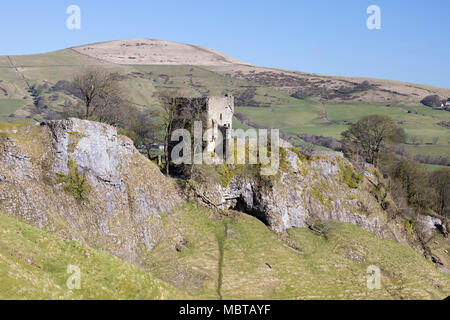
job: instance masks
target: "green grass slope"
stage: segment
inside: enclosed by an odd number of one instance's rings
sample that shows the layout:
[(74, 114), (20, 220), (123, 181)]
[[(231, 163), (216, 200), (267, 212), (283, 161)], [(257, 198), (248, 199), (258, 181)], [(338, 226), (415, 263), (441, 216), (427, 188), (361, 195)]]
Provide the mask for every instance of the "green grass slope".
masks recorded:
[[(327, 240), (307, 229), (290, 229), (286, 238), (282, 241), (266, 230), (260, 222), (243, 216), (236, 223), (229, 226), (228, 235), (225, 245), (224, 264), (224, 280), (223, 291), (224, 297), (243, 298), (305, 299), (443, 299), (450, 293), (450, 278), (436, 270), (434, 266), (413, 250), (390, 240), (382, 240), (354, 225), (338, 223), (329, 223), (330, 234)], [(367, 268), (372, 265), (379, 267), (381, 271), (381, 289), (370, 290), (367, 286)]]
[[(110, 254), (92, 249), (83, 245), (76, 241), (63, 241), (17, 220), (5, 216), (0, 213), (0, 299), (172, 299), (185, 297), (173, 287)], [(79, 266), (81, 273), (81, 290), (69, 290), (66, 283), (71, 274), (66, 272), (69, 265)]]
[[(182, 298), (207, 299), (442, 299), (450, 295), (450, 276), (439, 272), (432, 264), (410, 248), (390, 240), (383, 240), (353, 225), (338, 223), (329, 223), (330, 232), (327, 240), (307, 229), (290, 229), (287, 234), (277, 235), (255, 218), (242, 213), (231, 212), (227, 215), (220, 215), (208, 209), (187, 204), (175, 214), (163, 216), (166, 231), (173, 236), (173, 240), (162, 241), (152, 249), (150, 263), (141, 269), (134, 267), (107, 253), (89, 248), (76, 241), (64, 241), (12, 218), (0, 214), (0, 299), (178, 299)], [(68, 265), (77, 265), (81, 271), (81, 290), (69, 290), (66, 285)], [(367, 268), (372, 265), (379, 267), (381, 271), (381, 289), (369, 290), (366, 284), (368, 277)]]
[[(222, 299), (442, 299), (450, 295), (450, 277), (437, 270), (432, 263), (410, 248), (391, 240), (384, 240), (353, 225), (340, 223), (329, 223), (330, 231), (328, 240), (307, 229), (290, 229), (287, 234), (278, 235), (270, 231), (265, 225), (255, 218), (242, 213), (232, 212), (227, 216), (218, 215), (209, 210), (191, 205), (187, 205), (177, 215), (165, 217), (167, 225), (175, 225), (183, 240), (176, 250), (167, 242), (161, 243), (152, 250), (153, 265), (149, 266), (152, 273), (185, 291), (195, 298)], [(373, 264), (381, 269), (381, 290), (371, 290), (367, 288), (367, 268)]]

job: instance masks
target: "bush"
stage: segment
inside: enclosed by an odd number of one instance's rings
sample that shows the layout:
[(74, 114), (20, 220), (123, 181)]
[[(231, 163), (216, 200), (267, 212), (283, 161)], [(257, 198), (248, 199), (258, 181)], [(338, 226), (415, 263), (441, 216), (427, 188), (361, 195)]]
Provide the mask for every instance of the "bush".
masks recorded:
[(85, 178), (81, 175), (78, 169), (77, 165), (75, 161), (69, 159), (68, 165), (69, 171), (67, 175), (61, 174), (60, 173), (57, 183), (65, 183), (64, 190), (72, 194), (76, 200), (85, 200), (87, 195), (93, 189), (88, 183)]
[(218, 166), (216, 170), (218, 174), (221, 186), (225, 188), (228, 187), (231, 182), (231, 181), (235, 176), (237, 172), (231, 168), (232, 167), (226, 164), (223, 164)]
[(345, 184), (349, 187), (354, 189), (358, 188), (359, 184), (362, 179), (362, 175), (358, 174), (355, 172), (353, 170), (350, 166), (345, 166), (340, 163), (339, 165), (341, 170), (341, 176)]

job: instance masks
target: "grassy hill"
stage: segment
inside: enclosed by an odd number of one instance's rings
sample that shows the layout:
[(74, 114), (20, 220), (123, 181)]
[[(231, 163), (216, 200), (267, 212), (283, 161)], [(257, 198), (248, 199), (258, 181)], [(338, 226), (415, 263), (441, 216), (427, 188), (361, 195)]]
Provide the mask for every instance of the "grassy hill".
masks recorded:
[[(412, 137), (405, 146), (408, 153), (450, 158), (450, 129), (438, 124), (450, 121), (450, 111), (434, 110), (420, 104), (420, 100), (427, 95), (437, 94), (444, 98), (450, 97), (450, 89), (385, 80), (316, 75), (277, 69), (252, 66), (218, 53), (194, 46), (160, 42), (145, 40), (127, 40), (86, 46), (37, 55), (15, 56), (0, 56), (0, 122), (33, 122), (57, 117), (67, 110), (67, 105), (77, 105), (78, 101), (73, 95), (55, 85), (61, 80), (70, 81), (74, 73), (84, 67), (100, 65), (111, 70), (120, 72), (124, 77), (123, 84), (135, 104), (143, 110), (156, 112), (159, 107), (154, 95), (156, 90), (162, 88), (177, 88), (182, 94), (195, 96), (233, 93), (236, 97), (237, 112), (249, 118), (256, 125), (279, 128), (292, 134), (305, 133), (339, 138), (341, 133), (351, 123), (366, 115), (377, 114), (390, 115)], [(203, 63), (200, 57), (205, 57), (210, 65)], [(36, 88), (33, 94), (29, 87)], [(237, 126), (244, 127), (235, 121)]]
[[(0, 214), (0, 299), (173, 299), (186, 297), (178, 291), (178, 290), (140, 269), (124, 262), (118, 258), (108, 253), (92, 249), (76, 241), (64, 241), (19, 221)], [(69, 290), (66, 283), (70, 275), (67, 271), (68, 265), (74, 265), (80, 268), (81, 274), (81, 290)]]
[[(163, 216), (165, 228), (177, 230), (184, 240), (175, 250), (168, 241), (160, 242), (151, 252), (151, 263), (143, 270), (132, 266), (109, 254), (89, 248), (75, 241), (63, 241), (16, 220), (0, 215), (0, 298), (57, 299), (173, 299), (189, 297), (199, 299), (441, 299), (450, 294), (450, 276), (442, 274), (428, 261), (412, 249), (391, 240), (383, 240), (353, 225), (329, 222), (330, 230), (328, 240), (307, 229), (292, 229), (286, 234), (279, 236), (272, 232), (261, 222), (255, 218), (238, 212), (230, 212), (228, 216), (216, 214), (208, 209), (187, 205), (176, 214)], [(82, 290), (67, 290), (65, 284), (69, 276), (66, 271), (68, 264), (78, 265), (82, 271)], [(367, 287), (367, 266), (376, 265), (381, 269), (381, 289), (371, 291)]]

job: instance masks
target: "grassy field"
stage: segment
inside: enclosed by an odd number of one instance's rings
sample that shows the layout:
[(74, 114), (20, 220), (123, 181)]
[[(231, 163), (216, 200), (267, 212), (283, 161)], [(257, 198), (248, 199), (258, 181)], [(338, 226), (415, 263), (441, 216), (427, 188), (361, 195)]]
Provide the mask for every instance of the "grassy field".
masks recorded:
[[(390, 240), (382, 240), (352, 225), (339, 223), (330, 223), (330, 234), (328, 240), (306, 229), (289, 229), (287, 238), (282, 241), (259, 221), (247, 216), (240, 216), (236, 222), (228, 225), (228, 235), (225, 242), (223, 294), (225, 298), (240, 298), (251, 297), (257, 299), (261, 298), (286, 299), (339, 299), (350, 298), (355, 299), (432, 298), (449, 295), (446, 288), (444, 292), (423, 290), (426, 287), (431, 289), (432, 277), (447, 287), (450, 278), (439, 273), (423, 258), (411, 249)], [(371, 265), (377, 265), (382, 271), (382, 288), (378, 290), (369, 290), (366, 285), (367, 279), (367, 268)]]
[(0, 99), (0, 116), (8, 116), (11, 114), (13, 114), (18, 110), (25, 105), (26, 101), (17, 99)]
[(421, 166), (424, 170), (429, 171), (434, 171), (439, 169), (448, 168), (448, 166), (437, 165), (429, 164), (421, 164)]
[[(440, 121), (450, 121), (450, 111), (434, 110), (424, 106), (413, 106), (409, 107), (355, 104), (319, 104), (312, 101), (294, 100), (288, 105), (283, 105), (266, 108), (237, 107), (237, 111), (247, 116), (256, 123), (265, 126), (279, 128), (290, 133), (304, 133), (321, 136), (330, 136), (337, 139), (341, 139), (341, 133), (349, 127), (348, 122), (355, 123), (364, 116), (376, 114), (388, 116), (395, 120), (406, 132), (410, 136), (406, 150), (413, 154), (450, 157), (450, 130), (436, 124)], [(412, 145), (411, 136), (417, 137), (416, 145)], [(438, 142), (433, 144), (434, 138), (438, 138)]]

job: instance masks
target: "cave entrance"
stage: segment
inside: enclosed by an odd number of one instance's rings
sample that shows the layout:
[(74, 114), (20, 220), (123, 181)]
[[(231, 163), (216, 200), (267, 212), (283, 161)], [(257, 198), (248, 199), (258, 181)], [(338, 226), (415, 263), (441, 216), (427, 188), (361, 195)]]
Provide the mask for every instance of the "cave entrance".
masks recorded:
[(229, 208), (233, 210), (247, 214), (256, 218), (262, 222), (267, 226), (269, 226), (268, 216), (267, 215), (264, 211), (260, 209), (254, 199), (250, 205), (247, 200), (243, 198), (245, 197), (240, 196), (239, 197), (234, 199), (235, 200), (235, 204)]

